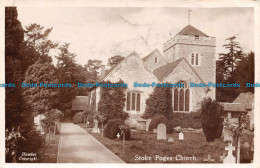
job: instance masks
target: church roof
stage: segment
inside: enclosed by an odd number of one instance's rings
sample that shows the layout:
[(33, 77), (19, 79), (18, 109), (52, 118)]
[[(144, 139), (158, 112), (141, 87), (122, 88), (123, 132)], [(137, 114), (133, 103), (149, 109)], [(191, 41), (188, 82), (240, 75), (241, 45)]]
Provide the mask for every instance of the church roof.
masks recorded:
[(221, 102), (221, 105), (223, 105), (224, 111), (229, 112), (238, 112), (236, 113), (246, 112), (244, 105), (240, 103), (227, 103)]
[(207, 35), (196, 28), (190, 25), (188, 25), (182, 29), (177, 35), (189, 35), (200, 36), (204, 36), (208, 37), (208, 35)]
[(239, 94), (239, 96), (232, 102), (235, 103), (239, 103), (243, 104), (246, 109), (252, 109), (252, 104), (254, 101), (254, 94), (251, 92), (246, 92), (248, 93), (243, 93)]
[(180, 59), (179, 59), (174, 62), (167, 64), (166, 65), (154, 70), (153, 72), (156, 77), (161, 81), (166, 77), (167, 77), (170, 72), (177, 67), (177, 65), (181, 62), (182, 58)]
[(126, 59), (124, 57), (120, 62), (112, 67), (108, 70), (107, 70), (105, 74), (100, 80), (100, 81), (104, 81), (103, 80), (109, 73), (110, 75), (110, 71), (111, 72), (121, 63)]
[(151, 58), (149, 57), (152, 56), (154, 53), (159, 52), (158, 49), (156, 49), (148, 55), (141, 59), (145, 62), (147, 59)]

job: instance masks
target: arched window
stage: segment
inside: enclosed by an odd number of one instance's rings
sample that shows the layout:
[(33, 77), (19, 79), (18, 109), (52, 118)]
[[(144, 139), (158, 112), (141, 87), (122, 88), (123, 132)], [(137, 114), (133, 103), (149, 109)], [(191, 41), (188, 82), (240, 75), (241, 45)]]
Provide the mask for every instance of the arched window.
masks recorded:
[(174, 111), (178, 111), (178, 106), (179, 102), (178, 104), (179, 100), (178, 99), (179, 91), (176, 87), (174, 90)]
[(140, 93), (136, 91), (128, 91), (126, 95), (126, 111), (129, 112), (135, 112), (137, 113), (141, 111), (141, 93)]
[(189, 89), (186, 89), (185, 92), (185, 111), (189, 111), (189, 95), (190, 97)]
[(137, 94), (133, 93), (132, 94), (132, 106), (131, 110), (135, 110), (135, 95)]
[(192, 52), (191, 59), (191, 65), (194, 65), (194, 54)]
[(174, 111), (180, 111), (185, 112), (183, 111), (187, 112), (189, 111), (190, 101), (190, 93), (188, 84), (184, 82), (179, 82), (184, 85), (182, 86), (184, 87), (178, 87), (174, 88), (174, 97), (173, 95), (174, 102), (173, 107), (174, 105)]
[(196, 65), (198, 65), (198, 58), (199, 56), (197, 52), (196, 57)]
[(180, 89), (179, 95), (180, 93), (179, 98), (179, 111), (184, 111), (184, 89)]
[(155, 63), (157, 63), (157, 57), (155, 57)]

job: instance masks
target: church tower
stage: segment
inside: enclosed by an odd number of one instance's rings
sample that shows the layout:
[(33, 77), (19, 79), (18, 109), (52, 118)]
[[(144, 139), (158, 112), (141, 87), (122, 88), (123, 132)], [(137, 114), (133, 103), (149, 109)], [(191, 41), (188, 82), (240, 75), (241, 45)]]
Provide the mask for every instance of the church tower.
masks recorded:
[(185, 27), (177, 34), (163, 45), (163, 56), (169, 63), (174, 62), (184, 57), (187, 61), (193, 68), (206, 84), (209, 82), (215, 83), (216, 79), (216, 60), (215, 56), (216, 48), (216, 37), (211, 37), (202, 32), (189, 24)]

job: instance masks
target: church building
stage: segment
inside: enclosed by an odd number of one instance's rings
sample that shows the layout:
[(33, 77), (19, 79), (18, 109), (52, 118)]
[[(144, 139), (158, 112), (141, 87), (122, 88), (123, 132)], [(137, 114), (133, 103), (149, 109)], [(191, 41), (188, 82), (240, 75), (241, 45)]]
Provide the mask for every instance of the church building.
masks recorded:
[[(184, 87), (176, 88), (172, 88), (172, 103), (174, 112), (180, 112), (189, 113), (198, 111), (201, 107), (201, 103), (204, 97), (210, 97), (215, 100), (215, 87), (191, 87), (190, 83), (202, 84), (215, 83), (216, 79), (216, 38), (207, 35), (191, 25), (186, 25), (180, 32), (163, 44), (163, 53), (160, 53), (158, 49), (156, 49), (143, 58), (134, 52), (129, 55), (117, 65), (107, 71), (101, 80), (106, 81), (117, 82), (121, 80), (128, 85), (125, 95), (126, 96), (125, 111), (129, 113), (130, 117), (137, 119), (140, 119), (145, 110), (146, 104), (146, 100), (153, 91), (154, 87), (134, 87), (134, 83), (164, 83), (166, 82), (175, 84), (180, 83), (184, 84)], [(94, 100), (96, 111), (98, 108), (98, 103), (100, 99), (100, 87), (98, 87), (93, 89), (89, 94), (90, 105)]]

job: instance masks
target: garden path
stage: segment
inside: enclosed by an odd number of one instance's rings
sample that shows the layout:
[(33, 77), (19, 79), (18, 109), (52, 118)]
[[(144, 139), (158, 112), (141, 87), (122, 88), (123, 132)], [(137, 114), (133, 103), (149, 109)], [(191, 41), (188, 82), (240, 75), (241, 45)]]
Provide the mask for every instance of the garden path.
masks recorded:
[(75, 124), (71, 123), (62, 123), (61, 128), (61, 133), (59, 142), (59, 146), (57, 160), (58, 163), (125, 163), (120, 158), (113, 153), (102, 144), (83, 129), (79, 126)]

